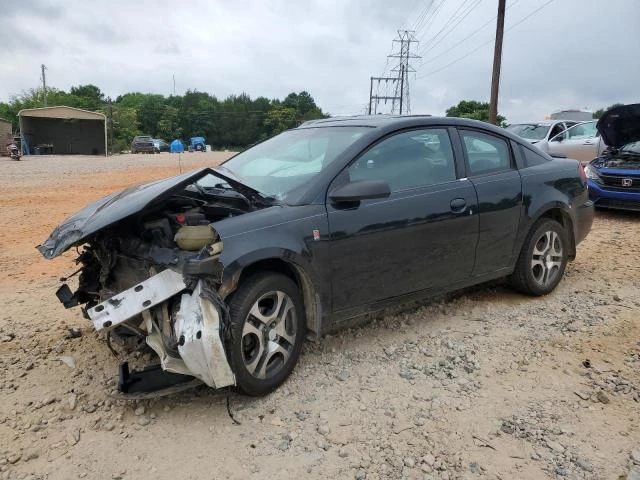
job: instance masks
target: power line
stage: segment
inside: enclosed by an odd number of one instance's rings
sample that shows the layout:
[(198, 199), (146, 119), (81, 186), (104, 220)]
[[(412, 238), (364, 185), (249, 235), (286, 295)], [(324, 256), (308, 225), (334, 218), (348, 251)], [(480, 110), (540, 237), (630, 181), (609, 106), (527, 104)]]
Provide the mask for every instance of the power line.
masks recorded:
[[(418, 67), (419, 68), (425, 63), (431, 62), (445, 55), (470, 38), (487, 26), (492, 23), (497, 19), (497, 16), (494, 16), (475, 30), (470, 34), (451, 46), (447, 49), (436, 56), (432, 56), (427, 59), (423, 59), (421, 63)], [(519, 3), (522, 0), (516, 0), (511, 4), (506, 7), (507, 10), (511, 7)]]
[[(482, 48), (487, 45), (493, 42), (495, 38), (490, 38), (487, 42), (483, 43), (468, 53), (437, 69), (420, 76), (416, 79), (421, 79), (439, 72), (460, 61), (468, 57)], [(505, 30), (505, 33), (508, 32), (514, 28), (519, 25), (555, 0), (549, 0), (538, 8)]]
[(441, 0), (439, 4), (435, 8), (433, 12), (430, 17), (426, 18), (421, 25), (415, 28), (416, 35), (418, 35), (420, 31), (424, 28), (424, 30), (420, 39), (421, 41), (425, 37), (431, 25), (433, 25), (434, 21), (438, 14), (441, 10), (446, 0)]
[(431, 0), (423, 9), (421, 13), (419, 13), (414, 23), (411, 28), (414, 30), (417, 30), (422, 22), (423, 22), (425, 17), (428, 13), (431, 8), (434, 4), (436, 0)]
[(444, 34), (438, 41), (430, 45), (426, 45), (424, 49), (420, 52), (423, 56), (431, 51), (445, 39), (449, 34), (453, 32), (460, 23), (474, 10), (478, 7), (483, 0), (476, 0), (476, 3), (470, 5), (468, 9), (459, 16), (456, 23), (446, 32)]
[(459, 12), (466, 7), (471, 0), (465, 0), (460, 3), (458, 7), (444, 24), (440, 30), (432, 37), (424, 42), (423, 47), (421, 53), (425, 53), (424, 52), (428, 46), (429, 47), (442, 33), (457, 17)]

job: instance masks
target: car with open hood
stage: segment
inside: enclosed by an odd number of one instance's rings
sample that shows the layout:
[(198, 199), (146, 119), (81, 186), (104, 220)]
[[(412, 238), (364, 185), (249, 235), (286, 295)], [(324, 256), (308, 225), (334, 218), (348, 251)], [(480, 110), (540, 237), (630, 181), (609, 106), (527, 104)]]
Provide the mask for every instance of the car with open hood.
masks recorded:
[(475, 120), (421, 116), (377, 116), (314, 120), (258, 144), (213, 168), (206, 168), (127, 189), (99, 200), (62, 222), (38, 248), (45, 258), (54, 258), (75, 246), (80, 272), (73, 285), (62, 284), (56, 294), (66, 308), (79, 306), (108, 343), (113, 336), (120, 337), (119, 348), (147, 348), (155, 352), (157, 364), (131, 371), (125, 361), (120, 366), (119, 389), (128, 393), (172, 388), (198, 381), (215, 388), (233, 386), (250, 395), (265, 395), (286, 380), (299, 358), (303, 342), (359, 321), (365, 314), (503, 277), (517, 290), (533, 295), (548, 295), (560, 283), (566, 266), (591, 228), (593, 212), (582, 167), (576, 160), (552, 158), (506, 130)]
[(640, 211), (640, 104), (631, 104), (614, 108), (605, 112), (596, 125), (597, 130), (608, 147), (601, 155), (591, 161), (585, 168), (585, 172), (588, 178), (590, 196), (596, 207), (625, 210)]

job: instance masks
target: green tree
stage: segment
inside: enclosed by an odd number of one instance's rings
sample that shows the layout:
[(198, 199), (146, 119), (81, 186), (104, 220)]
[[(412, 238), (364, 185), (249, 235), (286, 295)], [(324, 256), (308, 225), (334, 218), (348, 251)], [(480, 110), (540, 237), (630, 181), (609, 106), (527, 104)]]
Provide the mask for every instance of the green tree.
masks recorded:
[(277, 107), (268, 112), (264, 122), (265, 126), (268, 130), (268, 136), (275, 135), (296, 126), (297, 122), (296, 113), (295, 109), (288, 107)]
[(114, 106), (113, 109), (112, 123), (113, 133), (113, 147), (115, 152), (129, 149), (134, 136), (139, 135), (140, 131), (138, 127), (137, 113), (135, 109), (127, 107), (118, 106)]
[(69, 94), (76, 97), (78, 103), (82, 105), (82, 108), (89, 110), (98, 110), (105, 104), (104, 95), (98, 87), (92, 84), (82, 85), (75, 87), (71, 87)]
[(621, 103), (615, 103), (605, 108), (601, 108), (595, 111), (594, 111), (592, 115), (594, 119), (598, 119), (601, 118), (604, 113), (614, 108), (625, 105)]
[[(472, 119), (487, 122), (489, 121), (489, 102), (482, 102), (474, 100), (464, 100), (453, 106), (446, 110), (446, 117), (456, 117)], [(498, 126), (506, 126), (506, 118), (503, 116), (497, 115)]]

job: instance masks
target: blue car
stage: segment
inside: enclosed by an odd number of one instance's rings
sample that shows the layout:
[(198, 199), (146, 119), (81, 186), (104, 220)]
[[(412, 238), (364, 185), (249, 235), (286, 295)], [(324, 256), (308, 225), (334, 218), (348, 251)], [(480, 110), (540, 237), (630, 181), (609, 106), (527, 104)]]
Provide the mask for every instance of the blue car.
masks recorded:
[(594, 203), (596, 207), (625, 210), (640, 211), (640, 104), (633, 104), (615, 108), (606, 112), (599, 120), (596, 127), (609, 148), (600, 156), (590, 162), (584, 169), (588, 180), (589, 196)]
[(191, 137), (190, 140), (190, 150), (193, 151), (205, 151), (206, 149), (206, 145), (204, 137)]

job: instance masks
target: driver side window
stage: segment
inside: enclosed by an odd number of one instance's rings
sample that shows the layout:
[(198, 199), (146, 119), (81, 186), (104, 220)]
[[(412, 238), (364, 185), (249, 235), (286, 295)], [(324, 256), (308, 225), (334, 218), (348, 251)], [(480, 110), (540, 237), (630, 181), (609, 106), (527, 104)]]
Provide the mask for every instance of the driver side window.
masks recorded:
[(405, 132), (394, 135), (380, 142), (369, 149), (348, 168), (349, 177), (351, 182), (366, 180), (382, 180), (389, 184), (391, 192), (397, 192), (456, 180), (455, 163), (450, 139), (446, 129), (429, 128)]

